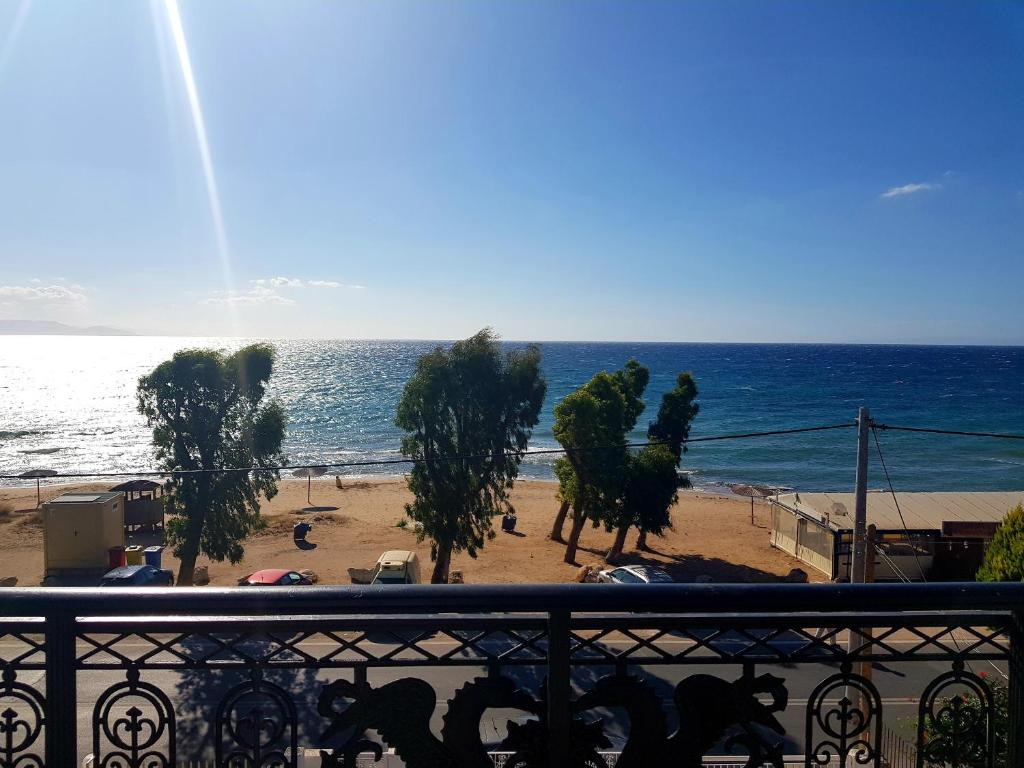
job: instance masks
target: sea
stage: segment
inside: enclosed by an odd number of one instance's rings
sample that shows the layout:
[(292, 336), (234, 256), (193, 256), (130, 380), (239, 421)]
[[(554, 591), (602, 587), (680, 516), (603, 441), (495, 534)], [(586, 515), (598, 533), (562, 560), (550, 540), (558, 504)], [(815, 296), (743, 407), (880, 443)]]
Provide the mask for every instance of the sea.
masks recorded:
[[(1024, 435), (1024, 347), (761, 344), (541, 342), (548, 391), (540, 420), (532, 435), (531, 451), (558, 447), (552, 435), (554, 405), (597, 372), (614, 370), (633, 357), (651, 370), (645, 409), (632, 440), (644, 440), (646, 426), (679, 371), (691, 371), (698, 383), (700, 412), (692, 427), (691, 438), (850, 423), (864, 405), (878, 424)], [(16, 474), (35, 467), (75, 473), (139, 471), (155, 467), (150, 430), (137, 412), (137, 379), (179, 349), (201, 347), (234, 350), (251, 339), (150, 337), (0, 336), (0, 474)], [(394, 424), (395, 406), (419, 356), (443, 342), (315, 340), (272, 340), (278, 354), (270, 394), (282, 402), (288, 414), (286, 450), (290, 463), (355, 463), (398, 459), (401, 432)], [(857, 431), (850, 429), (692, 443), (682, 460), (695, 488), (716, 492), (738, 482), (808, 490), (853, 490)], [(881, 431), (869, 457), (869, 487), (887, 487), (878, 448), (896, 490), (1024, 490), (1024, 441)], [(551, 479), (555, 455), (527, 455), (520, 471), (524, 478)], [(332, 475), (400, 475), (400, 465), (363, 466), (334, 468)], [(506, 342), (509, 350), (526, 344)]]

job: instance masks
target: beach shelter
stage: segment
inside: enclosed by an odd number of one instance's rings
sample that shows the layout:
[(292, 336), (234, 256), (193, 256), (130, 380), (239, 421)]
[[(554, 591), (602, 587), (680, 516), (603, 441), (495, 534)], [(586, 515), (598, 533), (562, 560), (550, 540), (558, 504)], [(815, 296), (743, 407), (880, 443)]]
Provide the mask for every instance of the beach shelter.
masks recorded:
[(53, 477), (58, 475), (57, 471), (49, 469), (33, 469), (20, 474), (18, 477), (28, 479), (35, 479), (37, 486), (37, 507), (41, 504), (40, 478)]
[(319, 477), (325, 474), (328, 470), (328, 466), (313, 466), (311, 467), (305, 467), (298, 469), (293, 472), (293, 476), (300, 477), (306, 477), (308, 481), (307, 484), (307, 502), (312, 507), (311, 496), (311, 479), (315, 476)]

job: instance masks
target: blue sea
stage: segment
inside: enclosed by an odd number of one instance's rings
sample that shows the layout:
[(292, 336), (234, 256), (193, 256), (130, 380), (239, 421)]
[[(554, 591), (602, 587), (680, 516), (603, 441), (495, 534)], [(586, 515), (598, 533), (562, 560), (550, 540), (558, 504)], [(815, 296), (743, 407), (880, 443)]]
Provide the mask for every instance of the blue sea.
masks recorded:
[[(652, 375), (636, 441), (679, 371), (691, 371), (698, 382), (700, 409), (691, 437), (852, 422), (860, 405), (868, 406), (875, 421), (896, 425), (1024, 434), (1024, 348), (984, 347), (660, 343), (541, 343), (548, 396), (531, 444), (534, 449), (557, 447), (552, 435), (553, 405), (600, 370), (613, 370), (633, 357), (649, 367)], [(148, 430), (135, 409), (136, 380), (179, 348), (203, 346), (234, 349), (249, 340), (216, 338), (0, 336), (0, 475), (40, 467), (69, 472), (126, 471), (153, 467)], [(291, 463), (323, 463), (397, 458), (400, 432), (393, 424), (396, 403), (418, 357), (438, 342), (313, 340), (277, 340), (278, 359), (271, 392), (284, 403), (290, 418), (286, 447)], [(715, 490), (740, 481), (810, 490), (852, 490), (854, 480), (856, 433), (849, 430), (694, 444), (683, 458), (697, 488)], [(1016, 490), (1024, 488), (1024, 441), (881, 432), (879, 438), (896, 490)], [(552, 455), (527, 458), (521, 474), (535, 478), (551, 478)], [(885, 479), (872, 446), (868, 485), (882, 488)], [(396, 474), (401, 468), (386, 466), (339, 470), (340, 474)]]

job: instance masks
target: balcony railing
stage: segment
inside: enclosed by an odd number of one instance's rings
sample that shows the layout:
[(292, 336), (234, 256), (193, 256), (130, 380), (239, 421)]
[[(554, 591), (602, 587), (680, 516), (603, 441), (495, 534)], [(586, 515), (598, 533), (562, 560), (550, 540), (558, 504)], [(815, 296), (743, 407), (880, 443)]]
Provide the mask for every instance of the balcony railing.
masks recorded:
[[(87, 758), (106, 768), (176, 766), (200, 759), (221, 766), (346, 766), (373, 763), (423, 768), (507, 766), (698, 766), (710, 756), (747, 766), (883, 766), (913, 760), (917, 766), (1024, 766), (1023, 636), (1024, 585), (608, 585), (270, 588), (264, 589), (7, 589), (0, 596), (0, 766), (78, 766)], [(894, 742), (905, 746), (899, 756), (885, 754)]]

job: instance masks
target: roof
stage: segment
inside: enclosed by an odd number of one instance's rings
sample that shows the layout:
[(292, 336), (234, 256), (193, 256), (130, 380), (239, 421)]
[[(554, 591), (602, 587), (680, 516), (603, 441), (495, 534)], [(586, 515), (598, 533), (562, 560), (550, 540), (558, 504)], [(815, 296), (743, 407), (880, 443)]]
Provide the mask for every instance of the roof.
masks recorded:
[[(891, 492), (878, 490), (867, 493), (867, 523), (876, 525), (879, 530), (902, 530), (904, 525), (900, 518), (900, 510), (909, 530), (941, 530), (943, 522), (1002, 522), (1008, 512), (1018, 504), (1024, 503), (1024, 491), (1000, 492), (909, 492), (896, 494), (899, 504), (898, 511)], [(790, 493), (775, 497), (772, 501), (811, 518), (826, 523), (834, 530), (853, 530), (855, 503), (853, 493)]]
[(244, 580), (250, 583), (256, 582), (266, 584), (272, 584), (287, 574), (292, 572), (288, 569), (272, 568), (270, 569), (262, 569), (251, 574)]
[(135, 565), (121, 566), (109, 571), (102, 578), (107, 579), (114, 578), (118, 579), (129, 578), (139, 571), (152, 567), (147, 564)]
[(144, 492), (156, 490), (161, 487), (160, 483), (144, 479), (136, 479), (119, 484), (109, 489), (110, 492)]
[(121, 493), (105, 492), (97, 493), (66, 493), (47, 502), (49, 504), (76, 504), (106, 502), (120, 497)]
[(388, 550), (383, 553), (379, 559), (381, 562), (405, 562), (412, 558), (413, 552), (406, 550)]

